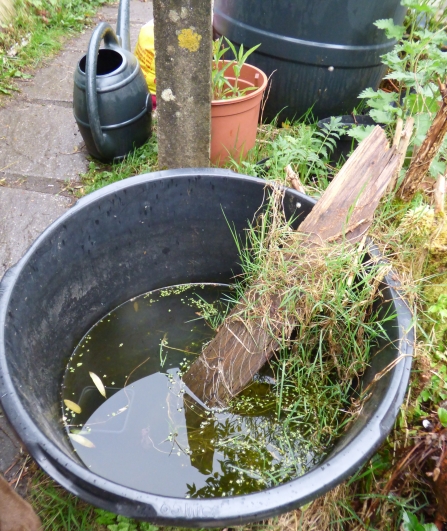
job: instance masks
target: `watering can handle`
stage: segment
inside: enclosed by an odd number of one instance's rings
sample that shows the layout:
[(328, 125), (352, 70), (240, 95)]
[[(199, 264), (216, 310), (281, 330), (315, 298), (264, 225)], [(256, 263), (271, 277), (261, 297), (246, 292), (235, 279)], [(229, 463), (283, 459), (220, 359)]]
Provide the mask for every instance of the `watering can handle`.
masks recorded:
[(109, 158), (109, 154), (114, 152), (114, 147), (108, 137), (103, 133), (100, 122), (98, 105), (97, 88), (97, 79), (96, 81), (98, 54), (100, 44), (103, 39), (107, 47), (119, 47), (119, 41), (112, 27), (107, 22), (102, 22), (97, 26), (92, 34), (90, 41), (86, 58), (86, 88), (87, 110), (90, 128), (95, 145), (99, 153), (105, 158)]

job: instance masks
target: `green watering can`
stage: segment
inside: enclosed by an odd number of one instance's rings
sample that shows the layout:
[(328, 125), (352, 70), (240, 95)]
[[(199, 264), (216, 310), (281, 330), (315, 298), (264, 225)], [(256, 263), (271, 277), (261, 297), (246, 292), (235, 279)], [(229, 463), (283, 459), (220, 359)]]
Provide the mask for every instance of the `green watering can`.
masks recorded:
[[(122, 158), (133, 149), (145, 143), (151, 135), (151, 120), (152, 102), (143, 73), (137, 59), (130, 51), (129, 18), (129, 0), (120, 0), (116, 34), (108, 23), (103, 22), (96, 27), (92, 34), (86, 55), (81, 58), (77, 65), (74, 76), (73, 108), (74, 116), (88, 151), (94, 157), (105, 162)], [(99, 49), (103, 39), (104, 47)]]

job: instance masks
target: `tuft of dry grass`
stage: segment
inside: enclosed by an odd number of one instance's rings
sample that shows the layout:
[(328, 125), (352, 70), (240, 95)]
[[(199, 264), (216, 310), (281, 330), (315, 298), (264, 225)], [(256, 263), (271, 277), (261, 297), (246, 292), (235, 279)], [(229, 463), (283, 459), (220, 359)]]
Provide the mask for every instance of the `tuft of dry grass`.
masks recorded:
[(266, 211), (257, 219), (257, 225), (249, 230), (247, 249), (242, 252), (244, 275), (235, 297), (244, 300), (240, 310), (233, 313), (231, 318), (242, 320), (247, 329), (255, 331), (258, 327), (270, 331), (276, 346), (272, 368), (276, 372), (278, 413), (287, 422), (298, 418), (305, 436), (313, 434), (315, 445), (324, 451), (361, 409), (361, 396), (354, 397), (353, 382), (357, 381), (368, 365), (370, 352), (378, 337), (385, 337), (385, 320), (393, 316), (380, 319), (373, 309), (373, 304), (379, 294), (384, 276), (389, 272), (391, 265), (368, 252), (366, 239), (356, 244), (349, 244), (345, 241), (308, 245), (306, 235), (297, 231), (286, 221), (283, 208), (283, 188), (273, 185), (271, 189), (271, 200)]

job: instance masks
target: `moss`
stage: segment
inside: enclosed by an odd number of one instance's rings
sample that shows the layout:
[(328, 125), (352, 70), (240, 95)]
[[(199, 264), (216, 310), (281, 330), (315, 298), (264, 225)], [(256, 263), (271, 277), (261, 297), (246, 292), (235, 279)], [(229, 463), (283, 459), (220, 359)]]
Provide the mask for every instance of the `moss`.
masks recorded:
[(432, 281), (426, 283), (424, 291), (424, 301), (430, 315), (433, 319), (432, 325), (432, 329), (435, 335), (436, 344), (444, 351), (447, 347), (447, 318), (443, 317), (439, 312), (435, 311), (430, 312), (430, 308), (432, 308), (440, 301), (440, 297), (447, 295), (447, 252), (441, 253), (431, 253), (428, 265), (426, 271), (426, 277), (432, 277)]

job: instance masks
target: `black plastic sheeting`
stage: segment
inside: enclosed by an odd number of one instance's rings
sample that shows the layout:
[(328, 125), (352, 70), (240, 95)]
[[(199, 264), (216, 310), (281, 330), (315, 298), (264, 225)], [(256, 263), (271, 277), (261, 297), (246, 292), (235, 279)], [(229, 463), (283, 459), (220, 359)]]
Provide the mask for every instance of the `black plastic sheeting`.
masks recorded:
[[(320, 465), (301, 477), (283, 485), (257, 493), (233, 498), (197, 499), (168, 498), (127, 488), (95, 475), (76, 459), (61, 424), (60, 389), (64, 369), (74, 347), (93, 324), (120, 303), (150, 290), (188, 282), (228, 282), (239, 271), (237, 251), (230, 225), (240, 234), (257, 215), (266, 197), (266, 181), (218, 169), (180, 169), (138, 176), (106, 187), (84, 198), (46, 229), (17, 264), (6, 273), (0, 285), (0, 396), (3, 409), (31, 454), (45, 471), (70, 492), (99, 507), (121, 514), (162, 524), (195, 527), (236, 525), (273, 516), (303, 505), (328, 491), (352, 474), (378, 449), (392, 427), (404, 397), (411, 369), (413, 337), (411, 312), (396, 290), (396, 277), (392, 272), (387, 275), (382, 286), (381, 311), (396, 314), (387, 327), (390, 341), (380, 345), (362, 384), (367, 385), (377, 373), (399, 359), (395, 366), (373, 385), (371, 396), (358, 417)], [(309, 213), (315, 201), (293, 190), (287, 190), (284, 201), (287, 215), (296, 217), (296, 224)]]

